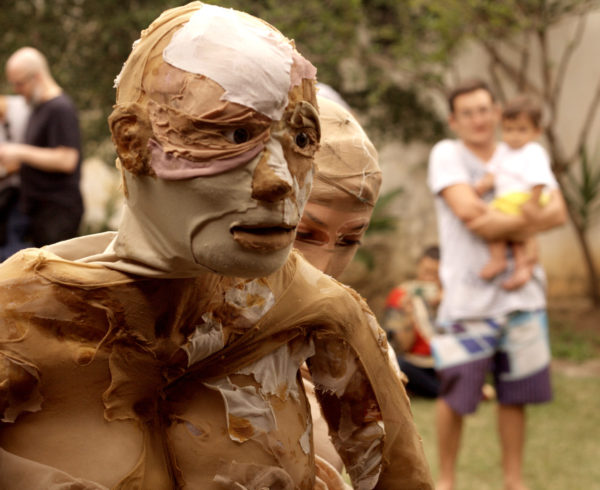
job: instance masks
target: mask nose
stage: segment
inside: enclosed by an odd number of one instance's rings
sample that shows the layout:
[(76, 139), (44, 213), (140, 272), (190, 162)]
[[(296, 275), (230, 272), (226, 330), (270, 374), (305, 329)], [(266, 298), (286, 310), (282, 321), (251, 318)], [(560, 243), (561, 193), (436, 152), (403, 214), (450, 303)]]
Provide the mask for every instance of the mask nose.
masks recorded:
[(267, 144), (254, 171), (252, 182), (252, 197), (255, 199), (268, 202), (274, 202), (282, 200), (292, 194), (293, 186), (293, 181), (283, 154), (283, 150), (280, 143), (271, 139)]

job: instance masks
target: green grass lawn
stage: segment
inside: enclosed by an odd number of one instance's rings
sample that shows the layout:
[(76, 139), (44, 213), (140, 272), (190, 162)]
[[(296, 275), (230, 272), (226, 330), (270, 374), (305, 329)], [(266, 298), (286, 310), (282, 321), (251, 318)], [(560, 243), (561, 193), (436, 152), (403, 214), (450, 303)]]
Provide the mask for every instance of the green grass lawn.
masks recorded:
[[(555, 372), (553, 380), (555, 399), (552, 403), (529, 407), (527, 414), (527, 436), (525, 454), (525, 477), (531, 490), (559, 490), (600, 489), (600, 381), (597, 377), (573, 378)], [(496, 405), (493, 401), (482, 404), (476, 414), (466, 418), (458, 467), (458, 490), (502, 490), (499, 446), (496, 427)], [(413, 399), (412, 404), (415, 421), (424, 441), (425, 452), (435, 478), (437, 474), (437, 460), (434, 422), (434, 402), (421, 399)]]
[[(525, 478), (531, 490), (600, 490), (600, 378), (597, 370), (579, 372), (576, 376), (570, 375), (562, 368), (553, 368), (553, 384), (555, 397), (552, 403), (528, 407), (527, 416), (527, 435), (525, 451)], [(481, 404), (476, 414), (467, 417), (465, 421), (462, 444), (458, 465), (457, 490), (502, 490), (499, 444), (496, 427), (496, 403), (486, 402)], [(572, 320), (555, 321), (551, 320), (551, 334), (554, 356), (568, 362), (577, 363), (597, 358), (600, 335), (600, 324), (593, 325), (593, 330), (577, 331)], [(433, 475), (437, 477), (437, 459), (434, 420), (434, 402), (416, 398), (412, 402), (414, 417), (419, 431), (423, 438), (426, 455), (430, 463)]]

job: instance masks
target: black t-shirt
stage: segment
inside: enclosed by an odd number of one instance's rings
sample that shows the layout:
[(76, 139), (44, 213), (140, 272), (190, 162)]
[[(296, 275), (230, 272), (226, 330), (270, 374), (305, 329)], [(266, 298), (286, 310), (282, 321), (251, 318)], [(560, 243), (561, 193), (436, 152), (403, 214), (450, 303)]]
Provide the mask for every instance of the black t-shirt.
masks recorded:
[(40, 170), (23, 163), (20, 170), (21, 182), (22, 202), (26, 210), (46, 202), (56, 203), (72, 208), (74, 212), (79, 212), (83, 206), (79, 187), (81, 159), (81, 138), (78, 118), (76, 109), (71, 99), (64, 93), (35, 107), (32, 112), (25, 132), (25, 143), (44, 148), (68, 147), (77, 149), (80, 155), (76, 170), (70, 174), (59, 172), (51, 172)]

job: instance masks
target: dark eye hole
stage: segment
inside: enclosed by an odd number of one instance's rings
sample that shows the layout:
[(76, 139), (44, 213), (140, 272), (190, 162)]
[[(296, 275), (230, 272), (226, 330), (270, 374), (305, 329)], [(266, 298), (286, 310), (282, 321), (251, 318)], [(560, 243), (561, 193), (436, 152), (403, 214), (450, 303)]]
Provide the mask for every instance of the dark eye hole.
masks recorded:
[(249, 131), (245, 128), (238, 128), (234, 130), (233, 135), (233, 141), (237, 144), (241, 144), (246, 142), (250, 140), (250, 135)]
[(361, 245), (361, 241), (360, 239), (350, 238), (342, 238), (336, 242), (336, 246), (346, 247), (350, 247), (357, 246)]
[(327, 243), (327, 237), (322, 233), (318, 231), (304, 231), (299, 229), (296, 234), (296, 240), (309, 244), (314, 245), (320, 246)]
[(248, 129), (243, 127), (228, 130), (223, 133), (225, 139), (231, 143), (238, 144), (243, 144), (251, 139), (251, 134)]
[(301, 148), (305, 148), (309, 143), (309, 139), (308, 135), (304, 132), (300, 131), (302, 132), (297, 133), (295, 137), (295, 142), (297, 146)]

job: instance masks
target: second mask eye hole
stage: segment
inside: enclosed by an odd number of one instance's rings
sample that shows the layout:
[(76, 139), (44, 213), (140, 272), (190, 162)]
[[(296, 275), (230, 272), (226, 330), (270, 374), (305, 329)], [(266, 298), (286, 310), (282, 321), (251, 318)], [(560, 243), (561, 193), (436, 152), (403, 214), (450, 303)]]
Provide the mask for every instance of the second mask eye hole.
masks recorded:
[(295, 137), (295, 142), (297, 146), (301, 148), (305, 148), (309, 143), (309, 139), (308, 135), (304, 132), (300, 131), (302, 132), (297, 133)]

